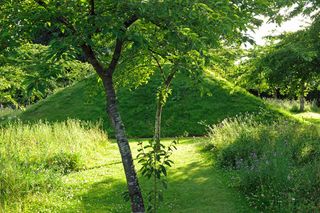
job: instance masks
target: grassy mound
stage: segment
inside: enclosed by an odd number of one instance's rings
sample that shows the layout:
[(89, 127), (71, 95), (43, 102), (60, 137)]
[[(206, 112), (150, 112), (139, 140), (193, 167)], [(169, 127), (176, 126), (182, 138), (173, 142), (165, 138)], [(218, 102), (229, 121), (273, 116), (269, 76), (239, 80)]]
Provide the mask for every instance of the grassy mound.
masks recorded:
[[(210, 95), (201, 95), (200, 90), (195, 87), (192, 80), (182, 75), (178, 75), (174, 80), (173, 85), (173, 90), (168, 102), (164, 109), (163, 116), (163, 136), (200, 135), (204, 135), (207, 127), (203, 124), (212, 124), (217, 123), (227, 117), (232, 117), (240, 113), (251, 112), (257, 112), (263, 109), (270, 111), (264, 102), (247, 93), (245, 90), (241, 89), (222, 79), (218, 79), (212, 76), (208, 76), (201, 85), (209, 91)], [(47, 120), (48, 121), (62, 121), (70, 118), (96, 122), (101, 120), (105, 129), (108, 131), (109, 135), (113, 135), (112, 129), (106, 116), (105, 110), (105, 98), (100, 84), (95, 78), (91, 77), (82, 81), (75, 85), (65, 89), (34, 105), (29, 108), (20, 116), (22, 120), (27, 121)], [(159, 81), (156, 77), (152, 77), (148, 84), (141, 86), (133, 91), (126, 89), (119, 89), (118, 92), (121, 114), (125, 124), (129, 137), (148, 137), (152, 136), (156, 106), (155, 101), (156, 90), (159, 85)]]

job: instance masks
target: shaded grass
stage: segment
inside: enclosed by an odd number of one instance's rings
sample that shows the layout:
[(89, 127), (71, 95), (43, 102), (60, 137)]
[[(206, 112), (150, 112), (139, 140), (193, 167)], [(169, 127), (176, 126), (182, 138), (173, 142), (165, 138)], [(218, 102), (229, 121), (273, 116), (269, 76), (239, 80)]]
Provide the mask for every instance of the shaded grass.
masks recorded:
[[(200, 85), (208, 91), (202, 96), (200, 91), (189, 78), (183, 75), (178, 75), (173, 82), (173, 92), (167, 104), (164, 109), (162, 128), (163, 136), (202, 135), (206, 134), (206, 126), (203, 124), (210, 124), (217, 123), (227, 117), (232, 117), (240, 113), (265, 111), (272, 112), (274, 117), (278, 117), (280, 113), (276, 110), (272, 109), (262, 101), (243, 90), (222, 79), (216, 78), (209, 74)], [(102, 121), (104, 127), (110, 135), (113, 135), (113, 130), (110, 125), (105, 112), (105, 97), (100, 85), (94, 77), (82, 80), (77, 84), (63, 90), (32, 106), (25, 111), (20, 117), (23, 121), (36, 121), (40, 119), (50, 121), (62, 121), (68, 118), (74, 118), (89, 121)], [(160, 83), (156, 76), (153, 76), (148, 84), (142, 86), (132, 91), (125, 89), (118, 89), (118, 93), (120, 106), (120, 111), (129, 137), (151, 137), (153, 133), (154, 117), (156, 108), (155, 101), (155, 97), (156, 91)]]

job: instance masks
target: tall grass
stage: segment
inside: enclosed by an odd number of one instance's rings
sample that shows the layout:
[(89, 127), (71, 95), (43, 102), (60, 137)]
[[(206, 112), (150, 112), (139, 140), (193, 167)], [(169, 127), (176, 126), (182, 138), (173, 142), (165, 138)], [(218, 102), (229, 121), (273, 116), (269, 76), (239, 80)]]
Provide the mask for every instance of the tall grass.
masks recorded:
[[(295, 113), (300, 112), (300, 104), (298, 100), (279, 99), (275, 99), (267, 98), (263, 100), (267, 101), (266, 102), (273, 106), (275, 106), (281, 109), (282, 109)], [(315, 101), (305, 101), (305, 111), (314, 112), (320, 112), (320, 108), (317, 106)]]
[(21, 110), (14, 109), (8, 108), (0, 108), (0, 121), (1, 121), (5, 119), (12, 119), (16, 118), (17, 115), (21, 113)]
[(63, 175), (83, 168), (90, 164), (90, 161), (97, 157), (100, 152), (107, 146), (107, 136), (96, 126), (82, 123), (71, 120), (61, 123), (50, 124), (41, 122), (32, 125), (17, 123), (10, 124), (0, 130), (0, 212), (13, 203), (19, 203), (27, 194), (49, 192), (59, 186), (60, 179)]
[(268, 212), (317, 212), (320, 208), (320, 131), (319, 127), (283, 121), (274, 122), (273, 124), (268, 125), (257, 122), (250, 116), (227, 119), (217, 125), (212, 126), (209, 131), (211, 143), (206, 147), (213, 152), (217, 162), (218, 166), (229, 171), (233, 174), (233, 185), (243, 192), (252, 206), (260, 210)]

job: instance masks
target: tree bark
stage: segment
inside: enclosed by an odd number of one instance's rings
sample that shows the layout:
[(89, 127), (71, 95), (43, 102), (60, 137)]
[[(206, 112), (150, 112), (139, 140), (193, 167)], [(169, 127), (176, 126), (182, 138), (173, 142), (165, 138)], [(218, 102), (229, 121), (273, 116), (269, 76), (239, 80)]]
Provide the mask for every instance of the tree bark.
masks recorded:
[(154, 140), (157, 144), (160, 143), (161, 133), (161, 125), (162, 115), (162, 111), (163, 107), (162, 100), (161, 101), (159, 96), (159, 99), (157, 101), (157, 106), (155, 120), (155, 125)]
[[(132, 212), (137, 213), (144, 213), (145, 211), (144, 203), (136, 172), (134, 167), (132, 155), (130, 147), (125, 131), (124, 125), (121, 118), (120, 114), (118, 110), (116, 94), (114, 87), (113, 80), (113, 74), (115, 70), (119, 60), (124, 42), (122, 39), (117, 38), (113, 55), (110, 64), (106, 70), (96, 57), (94, 52), (90, 46), (84, 43), (81, 47), (87, 58), (88, 62), (92, 65), (99, 76), (102, 80), (106, 96), (106, 102), (107, 100), (106, 109), (107, 113), (110, 119), (115, 131), (117, 142), (122, 160), (124, 170), (126, 178), (129, 195), (131, 202), (131, 206)], [(125, 28), (129, 27), (138, 17), (134, 16), (125, 23)]]
[(132, 212), (136, 213), (140, 213), (145, 212), (144, 204), (142, 195), (135, 169), (134, 165), (131, 151), (128, 140), (126, 136), (124, 125), (121, 118), (120, 114), (118, 110), (116, 95), (113, 82), (112, 75), (106, 75), (103, 79), (104, 88), (106, 93), (107, 105), (106, 110), (109, 117), (115, 130), (117, 142), (121, 156), (126, 178), (129, 193), (131, 202), (131, 206)]
[(304, 93), (304, 84), (302, 84), (300, 90), (300, 94), (299, 98), (300, 104), (300, 112), (303, 112), (305, 108), (305, 104)]

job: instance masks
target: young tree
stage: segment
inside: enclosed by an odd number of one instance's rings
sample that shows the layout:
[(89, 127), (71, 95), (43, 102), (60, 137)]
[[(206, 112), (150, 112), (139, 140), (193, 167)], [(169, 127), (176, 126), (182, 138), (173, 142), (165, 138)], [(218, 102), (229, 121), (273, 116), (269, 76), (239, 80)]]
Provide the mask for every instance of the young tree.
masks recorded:
[[(256, 17), (260, 14), (275, 17), (281, 7), (293, 5), (296, 1), (242, 1), (234, 0), (230, 1), (178, 0), (105, 0), (101, 1), (89, 0), (21, 0), (17, 1), (3, 0), (0, 7), (2, 24), (0, 41), (5, 43), (4, 48), (9, 43), (14, 44), (26, 41), (32, 41), (40, 31), (44, 28), (52, 32), (52, 38), (50, 44), (53, 53), (58, 56), (66, 50), (73, 50), (75, 54), (83, 53), (102, 81), (106, 95), (107, 103), (106, 110), (114, 127), (126, 177), (133, 212), (144, 212), (144, 204), (134, 166), (129, 144), (125, 132), (124, 125), (118, 110), (116, 92), (114, 86), (114, 80), (117, 75), (117, 66), (125, 62), (126, 57), (120, 56), (129, 56), (135, 62), (147, 57), (145, 54), (148, 49), (158, 49), (163, 58), (179, 56), (180, 52), (191, 54), (198, 57), (205, 57), (208, 49), (217, 48), (225, 41), (239, 41), (247, 39), (243, 32), (262, 22)], [(120, 75), (120, 79), (126, 78), (125, 71)], [(136, 72), (137, 76), (145, 79), (145, 76)], [(183, 63), (193, 63), (193, 61), (184, 61)], [(162, 42), (157, 43), (159, 36)]]

